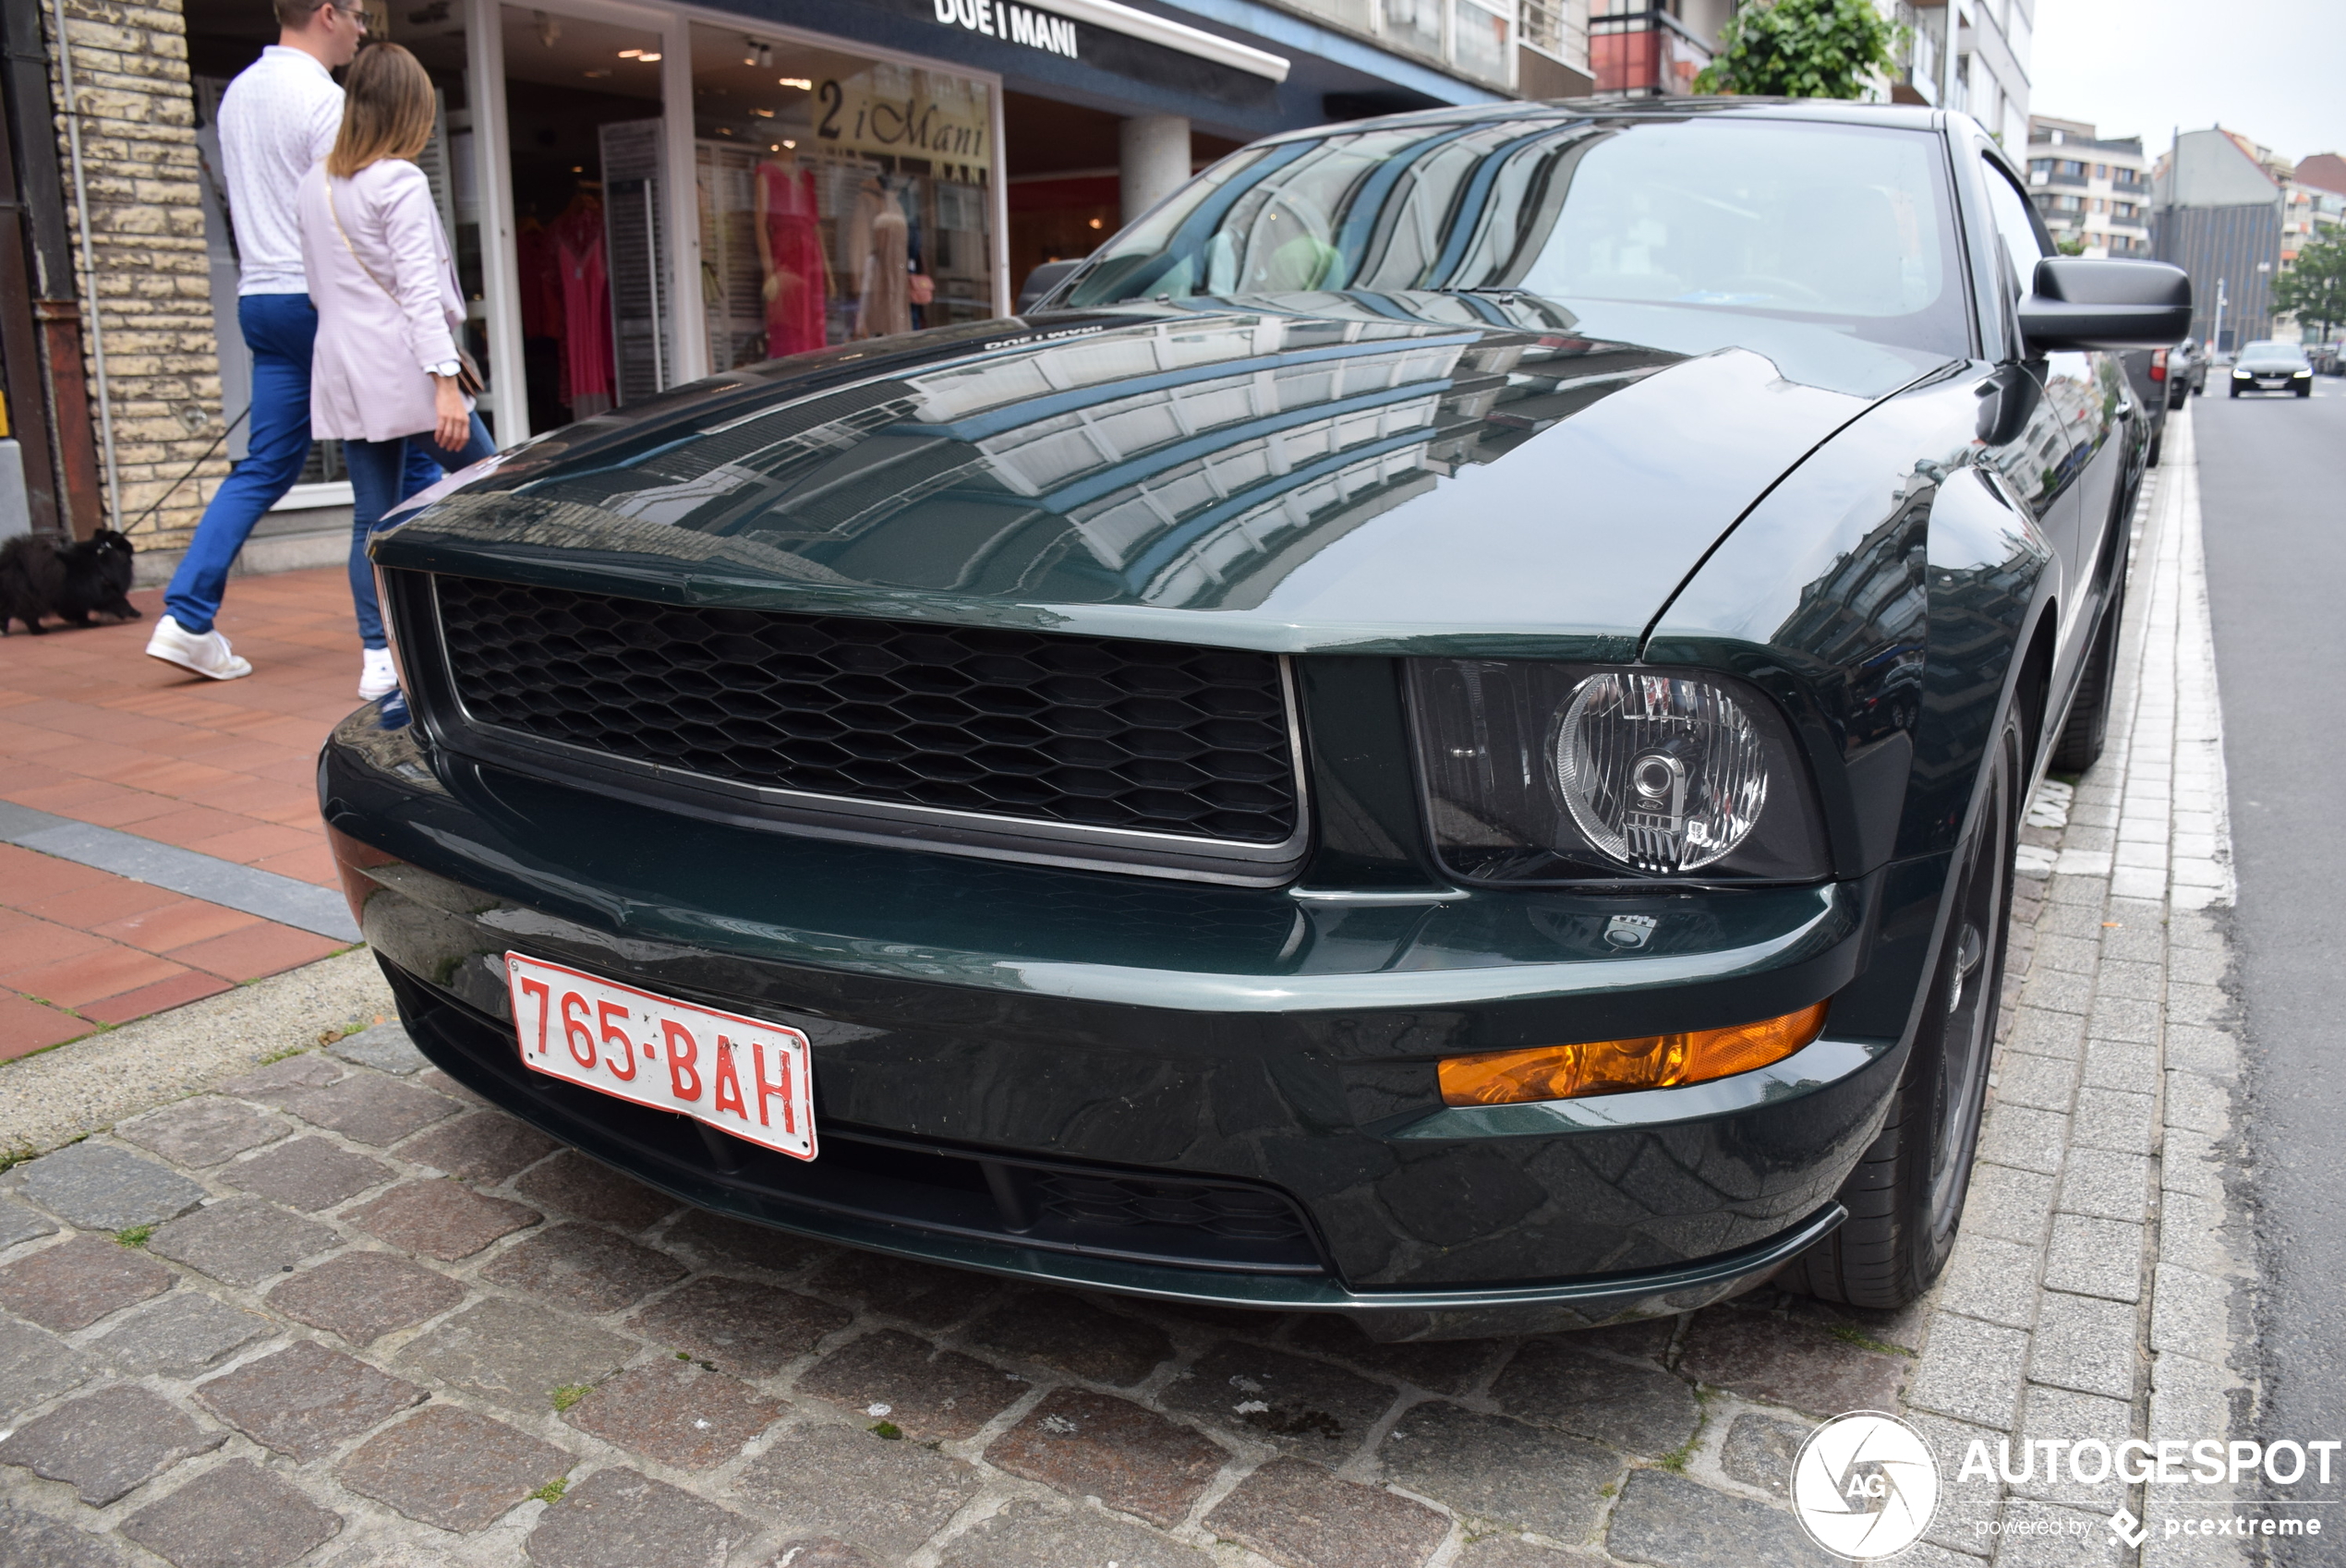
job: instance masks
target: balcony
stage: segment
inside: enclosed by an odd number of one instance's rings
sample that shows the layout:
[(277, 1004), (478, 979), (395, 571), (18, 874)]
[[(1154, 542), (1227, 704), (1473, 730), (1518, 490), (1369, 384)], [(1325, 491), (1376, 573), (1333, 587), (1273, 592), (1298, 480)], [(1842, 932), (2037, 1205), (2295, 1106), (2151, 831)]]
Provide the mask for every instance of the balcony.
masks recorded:
[(1516, 34), (1514, 0), (1281, 0), (1288, 7), (1400, 53), (1424, 60), (1451, 74), (1503, 90), (1515, 88)]
[(2083, 173), (2066, 173), (2055, 169), (2044, 171), (2031, 171), (2031, 185), (2059, 188), (2086, 189), (2088, 184), (2087, 176)]
[(1712, 51), (1697, 35), (1651, 0), (1596, 0), (1590, 21), (1590, 59), (1599, 96), (1647, 97), (1691, 95), (1695, 77), (1711, 62)]

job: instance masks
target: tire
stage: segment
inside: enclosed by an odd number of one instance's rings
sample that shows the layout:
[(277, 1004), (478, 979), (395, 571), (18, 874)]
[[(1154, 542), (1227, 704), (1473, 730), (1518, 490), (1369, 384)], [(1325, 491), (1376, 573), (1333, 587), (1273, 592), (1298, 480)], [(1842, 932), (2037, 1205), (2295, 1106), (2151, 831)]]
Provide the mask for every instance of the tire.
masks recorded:
[(2163, 445), (2163, 426), (2152, 438), (2146, 459), (2146, 467), (2157, 467), (2160, 463)]
[(2295, 395), (2301, 398), (2310, 397), (2311, 388), (2310, 384), (2296, 389)]
[(2229, 395), (2236, 400), (2240, 395), (2240, 389), (2236, 383), (2230, 388)]
[(2056, 773), (2081, 774), (2098, 761), (2104, 746), (2113, 692), (2117, 650), (2126, 585), (2125, 542), (2122, 538), (2116, 546), (2121, 552), (2108, 597), (2063, 725), (2053, 748), (2050, 768)]
[(1957, 854), (1948, 923), (1915, 1040), (1883, 1128), (1839, 1192), (1850, 1218), (1789, 1265), (1778, 1283), (1820, 1299), (1868, 1309), (1894, 1309), (1912, 1303), (1937, 1279), (1953, 1248), (1972, 1173), (2004, 971), (2023, 770), (2020, 722), (2009, 715), (1989, 759), (1989, 777), (1972, 826)]

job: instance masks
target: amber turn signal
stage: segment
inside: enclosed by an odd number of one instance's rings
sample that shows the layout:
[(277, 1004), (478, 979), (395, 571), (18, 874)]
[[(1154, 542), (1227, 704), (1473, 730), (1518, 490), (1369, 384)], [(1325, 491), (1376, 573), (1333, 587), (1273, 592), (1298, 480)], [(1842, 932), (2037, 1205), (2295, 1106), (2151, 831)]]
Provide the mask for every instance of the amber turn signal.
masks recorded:
[(1532, 1048), (1448, 1058), (1439, 1062), (1438, 1076), (1445, 1104), (1457, 1106), (1531, 1102), (1692, 1084), (1752, 1070), (1787, 1057), (1818, 1038), (1824, 1023), (1828, 1003), (1821, 1001), (1799, 1011), (1747, 1024), (1679, 1033)]

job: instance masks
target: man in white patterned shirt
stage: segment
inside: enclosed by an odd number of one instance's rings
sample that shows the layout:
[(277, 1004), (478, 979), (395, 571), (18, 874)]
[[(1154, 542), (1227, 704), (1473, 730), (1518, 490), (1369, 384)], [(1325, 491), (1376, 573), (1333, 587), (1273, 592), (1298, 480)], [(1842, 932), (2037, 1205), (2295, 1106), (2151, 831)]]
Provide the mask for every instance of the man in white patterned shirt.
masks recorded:
[(275, 0), (281, 40), (231, 82), (218, 110), (219, 134), (240, 266), (238, 320), (252, 362), (252, 398), (247, 453), (214, 495), (166, 592), (165, 610), (146, 650), (151, 656), (213, 679), (237, 679), (252, 670), (213, 627), (231, 564), (259, 519), (296, 482), (308, 451), (311, 356), (318, 318), (308, 295), (296, 211), (296, 193), (304, 175), (333, 146), (343, 117), (344, 93), (329, 73), (353, 59), (366, 30), (361, 7), (333, 0)]

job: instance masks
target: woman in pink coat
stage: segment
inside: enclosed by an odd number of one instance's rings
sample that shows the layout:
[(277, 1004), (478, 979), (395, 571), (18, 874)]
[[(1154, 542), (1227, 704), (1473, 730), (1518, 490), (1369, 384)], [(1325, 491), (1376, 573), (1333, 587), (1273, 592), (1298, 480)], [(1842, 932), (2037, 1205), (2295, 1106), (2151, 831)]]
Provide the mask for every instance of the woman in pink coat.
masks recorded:
[(466, 315), (447, 239), (424, 174), (412, 161), (430, 142), (436, 108), (429, 76), (409, 51), (387, 42), (363, 50), (350, 68), (340, 135), (328, 157), (304, 178), (297, 203), (308, 285), (319, 316), (311, 380), (311, 428), (317, 438), (340, 438), (354, 492), (350, 578), (365, 653), (359, 695), (372, 700), (396, 686), (366, 545), (385, 513), (409, 492), (401, 480), (411, 441), (449, 471), (489, 457), (495, 448), (459, 383), (460, 359), (454, 336)]

